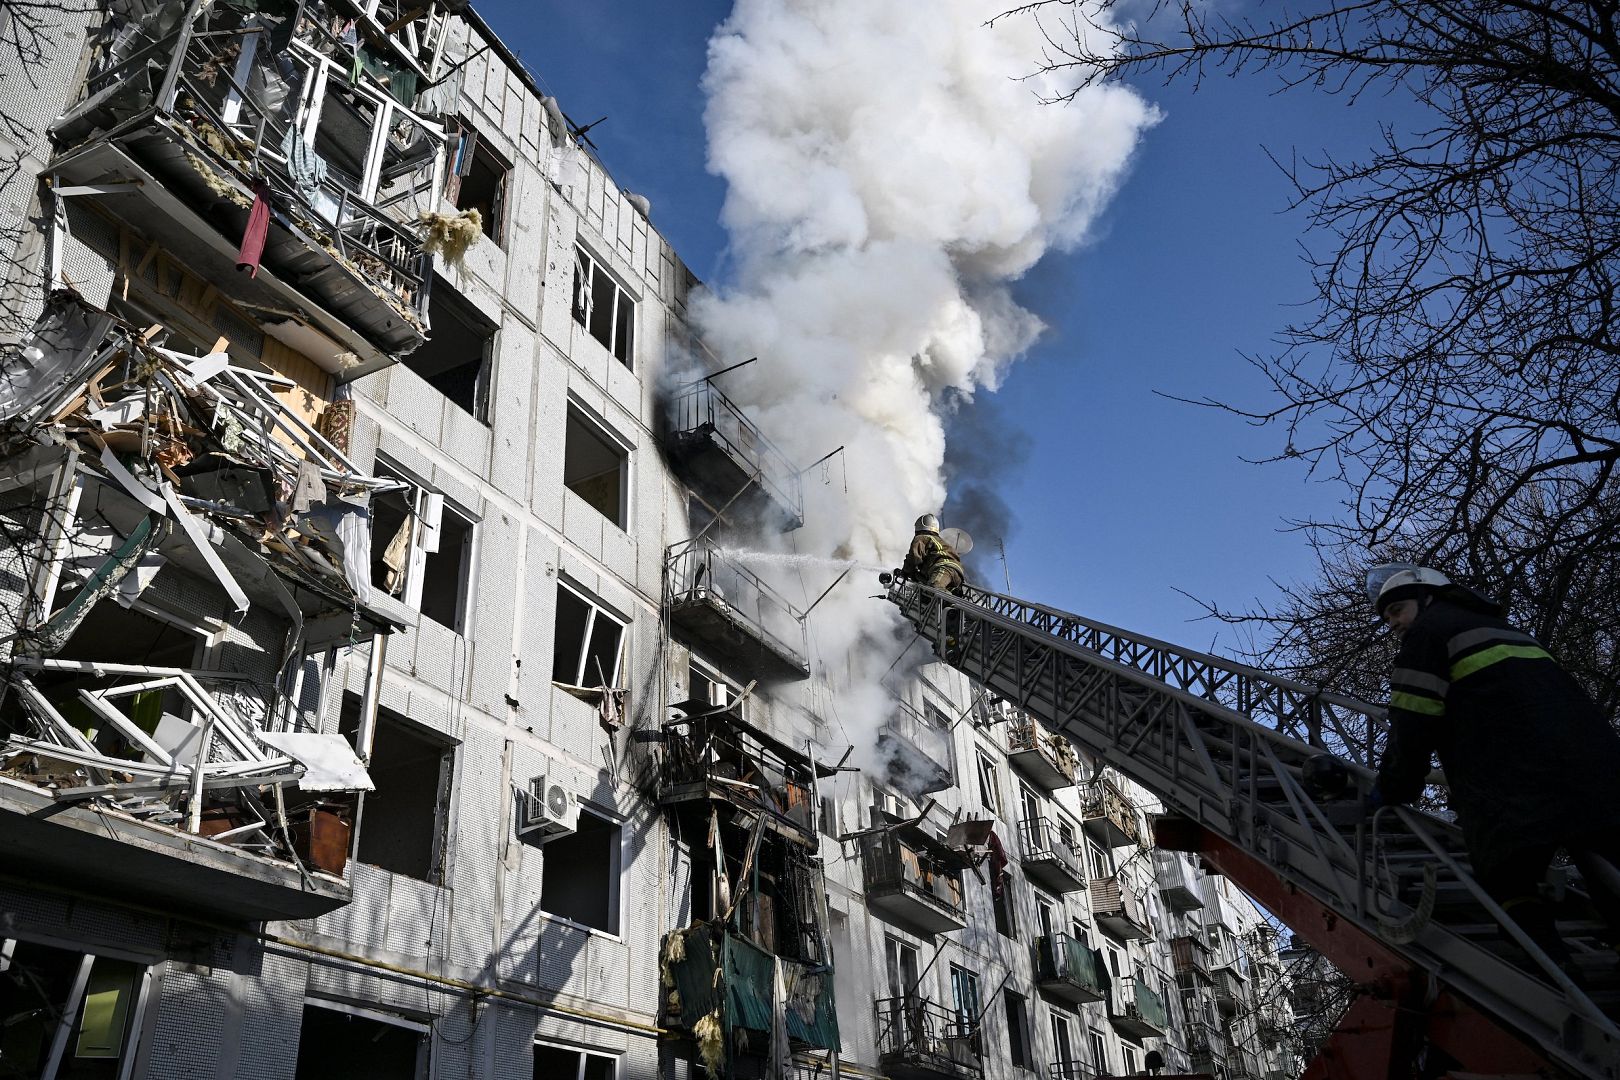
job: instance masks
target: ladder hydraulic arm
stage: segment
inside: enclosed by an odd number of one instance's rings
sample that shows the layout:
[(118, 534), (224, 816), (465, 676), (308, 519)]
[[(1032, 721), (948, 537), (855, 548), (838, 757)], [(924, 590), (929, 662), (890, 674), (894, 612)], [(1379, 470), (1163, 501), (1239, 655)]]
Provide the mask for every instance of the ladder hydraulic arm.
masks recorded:
[(1324, 1077), (1406, 1076), (1412, 1061), (1447, 1062), (1455, 1075), (1620, 1077), (1620, 1033), (1613, 1021), (1540, 952), (1473, 880), (1460, 834), (1452, 824), (1407, 808), (1386, 808), (1367, 821), (1347, 803), (1318, 800), (1302, 779), (1305, 763), (1331, 745), (1360, 787), (1370, 784), (1370, 756), (1383, 710), (1223, 659), (1182, 649), (1026, 601), (967, 587), (959, 595), (897, 580), (887, 594), (942, 659), (1159, 798), (1167, 812), (1155, 832), (1161, 845), (1198, 853), (1354, 980), (1364, 992), (1306, 1075)]

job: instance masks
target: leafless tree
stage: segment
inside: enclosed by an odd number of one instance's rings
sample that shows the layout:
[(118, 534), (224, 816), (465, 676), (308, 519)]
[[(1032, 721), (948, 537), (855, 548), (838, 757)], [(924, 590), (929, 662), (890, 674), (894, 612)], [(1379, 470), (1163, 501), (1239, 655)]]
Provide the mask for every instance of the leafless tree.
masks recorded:
[(1286, 589), (1271, 610), (1228, 616), (1269, 630), (1255, 638), (1268, 659), (1350, 678), (1349, 690), (1382, 666), (1353, 571), (1368, 560), (1396, 553), (1433, 563), (1498, 596), (1584, 680), (1612, 716), (1620, 705), (1616, 665), (1616, 554), (1620, 541), (1620, 348), (1616, 288), (1620, 257), (1620, 6), (1611, 0), (1339, 0), (1275, 9), (1253, 21), (1224, 18), (1213, 4), (1160, 7), (1136, 23), (1116, 0), (1042, 0), (1013, 9), (1039, 19), (1048, 39), (1041, 70), (1073, 75), (1067, 97), (1096, 82), (1149, 76), (1202, 84), (1208, 75), (1271, 76), (1291, 91), (1410, 102), (1416, 124), (1383, 126), (1380, 139), (1356, 160), (1276, 158), (1295, 183), (1317, 295), (1309, 317), (1281, 331), (1276, 350), (1250, 358), (1276, 391), (1262, 406), (1202, 400), (1284, 434), (1275, 460), (1296, 460), (1347, 488), (1343, 520), (1297, 522), (1321, 556), (1321, 579), (1304, 589)]

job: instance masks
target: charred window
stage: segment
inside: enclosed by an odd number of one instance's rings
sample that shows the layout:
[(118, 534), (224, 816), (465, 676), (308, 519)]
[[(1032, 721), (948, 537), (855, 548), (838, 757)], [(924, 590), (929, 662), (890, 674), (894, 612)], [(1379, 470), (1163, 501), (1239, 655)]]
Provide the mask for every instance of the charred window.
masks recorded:
[(391, 1080), (417, 1080), (427, 1076), (429, 1053), (428, 1035), (424, 1028), (404, 1021), (362, 1013), (346, 1008), (309, 1003), (304, 1007), (295, 1074), (296, 1080), (348, 1080), (360, 1076)]
[(140, 1034), (148, 969), (133, 962), (51, 947), (14, 939), (0, 937), (0, 1076), (55, 1076), (62, 1079), (128, 1076)]
[(460, 408), (481, 421), (487, 421), (489, 387), (497, 326), (482, 314), (443, 278), (435, 276), (429, 303), (431, 330), (428, 340), (405, 358), (404, 363)]
[(533, 1080), (617, 1080), (617, 1057), (542, 1043), (536, 1043), (534, 1047), (533, 1066)]
[(1028, 1004), (1026, 997), (1011, 991), (1004, 991), (1003, 995), (1008, 1036), (1010, 1062), (1016, 1069), (1034, 1069), (1035, 1065), (1029, 1022)]

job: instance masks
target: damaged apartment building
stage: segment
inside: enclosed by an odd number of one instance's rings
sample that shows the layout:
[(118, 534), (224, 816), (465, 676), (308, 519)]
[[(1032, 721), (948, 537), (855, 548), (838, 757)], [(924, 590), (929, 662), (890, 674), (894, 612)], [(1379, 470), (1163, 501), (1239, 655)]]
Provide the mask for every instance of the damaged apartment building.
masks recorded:
[[(790, 532), (804, 522), (800, 471), (724, 392), (724, 375), (685, 322), (694, 278), (650, 222), (647, 201), (618, 187), (508, 48), (467, 4), (424, 0), (115, 0), (26, 26), (52, 63), (0, 55), (9, 116), (0, 145), (24, 182), (0, 183), (9, 325), (0, 390), (0, 847), (0, 1076), (143, 1078), (521, 1077), (605, 1080), (843, 1074), (914, 1080), (1079, 1080), (1151, 1068), (1228, 1077), (1290, 1076), (1287, 1011), (1268, 992), (1276, 936), (1228, 884), (1151, 845), (1150, 803), (942, 664), (924, 663), (876, 717), (837, 711), (839, 658), (813, 655), (812, 608), (721, 543)], [(851, 766), (849, 726), (875, 731), (881, 768)], [(672, 390), (658, 378), (674, 356), (711, 373)], [(0, 42), (21, 42), (17, 13), (3, 12)]]

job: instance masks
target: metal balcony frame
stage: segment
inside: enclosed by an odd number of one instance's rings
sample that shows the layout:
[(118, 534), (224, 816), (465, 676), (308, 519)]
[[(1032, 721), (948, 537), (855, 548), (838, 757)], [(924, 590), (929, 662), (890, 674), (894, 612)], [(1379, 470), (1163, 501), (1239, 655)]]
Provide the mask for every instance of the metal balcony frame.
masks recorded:
[(1022, 819), (1017, 826), (1020, 858), (1027, 877), (1049, 890), (1059, 893), (1082, 891), (1086, 888), (1087, 874), (1081, 855), (1061, 840), (1055, 821), (1045, 816)]
[[(802, 612), (756, 574), (727, 557), (719, 546), (701, 535), (669, 546), (664, 557), (664, 591), (666, 610), (673, 621), (685, 610), (704, 607), (738, 633), (752, 638), (756, 645), (741, 660), (759, 668), (761, 673), (799, 679), (809, 677), (807, 638)], [(786, 641), (768, 626), (764, 613), (767, 605), (777, 608), (797, 629), (797, 642)], [(740, 585), (748, 596), (728, 595), (715, 586), (714, 566), (718, 562)]]
[(942, 1080), (972, 1080), (983, 1075), (982, 1053), (973, 1053), (976, 1065), (968, 1065), (951, 1055), (951, 1044), (969, 1045), (978, 1035), (977, 1023), (964, 1023), (957, 1013), (927, 998), (914, 996), (877, 999), (874, 1003), (877, 1049), (883, 1072), (889, 1076), (909, 1080), (932, 1077)]
[[(678, 389), (668, 406), (671, 439), (677, 454), (687, 453), (691, 443), (698, 439), (709, 440), (740, 466), (743, 474), (750, 475), (766, 498), (781, 508), (789, 531), (803, 525), (802, 476), (790, 461), (746, 414), (709, 379), (701, 379)], [(714, 492), (721, 498), (731, 498), (735, 492)], [(741, 439), (732, 433), (732, 428), (741, 433)]]

